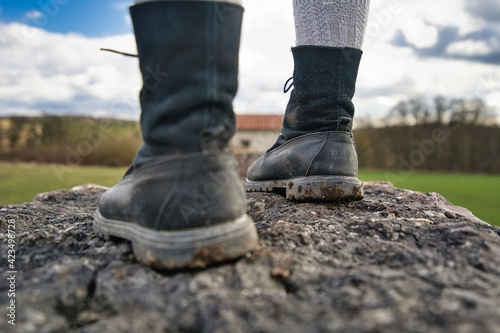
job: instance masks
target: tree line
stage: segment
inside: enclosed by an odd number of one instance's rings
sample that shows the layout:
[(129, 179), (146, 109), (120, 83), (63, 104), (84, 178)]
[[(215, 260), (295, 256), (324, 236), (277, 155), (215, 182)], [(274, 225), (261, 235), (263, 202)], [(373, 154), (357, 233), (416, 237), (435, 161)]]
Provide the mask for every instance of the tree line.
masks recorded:
[(132, 121), (125, 121), (113, 119), (96, 119), (84, 117), (64, 116), (44, 116), (40, 117), (18, 117), (0, 118), (0, 159), (6, 161), (40, 162), (47, 163), (98, 165), (120, 166), (129, 164), (142, 141), (138, 124)]
[[(430, 98), (416, 96), (397, 103), (388, 113), (386, 118), (376, 126), (372, 123), (364, 121), (364, 125), (355, 130), (355, 139), (361, 168), (379, 169), (396, 171), (395, 175), (408, 174), (417, 170), (425, 170), (449, 172), (469, 172), (500, 173), (500, 127), (494, 121), (494, 114), (482, 99), (452, 99), (441, 96)], [(128, 165), (142, 141), (138, 122), (110, 119), (97, 119), (82, 117), (62, 116), (45, 116), (41, 117), (20, 117), (0, 118), (0, 160), (72, 164)]]
[(443, 124), (462, 125), (486, 125), (494, 123), (494, 112), (482, 99), (478, 98), (464, 99), (466, 98), (448, 98), (444, 96), (436, 96), (430, 99), (423, 96), (415, 96), (405, 100), (398, 102), (390, 111), (385, 120), (390, 124), (403, 125)]
[(493, 110), (481, 99), (452, 99), (440, 96), (429, 99), (421, 96), (417, 96), (397, 103), (390, 111), (385, 119), (382, 128), (369, 123), (355, 131), (356, 144), (360, 163), (360, 167), (398, 171), (396, 174), (409, 174), (417, 170), (428, 170), (435, 171), (500, 173), (500, 128), (495, 121)]

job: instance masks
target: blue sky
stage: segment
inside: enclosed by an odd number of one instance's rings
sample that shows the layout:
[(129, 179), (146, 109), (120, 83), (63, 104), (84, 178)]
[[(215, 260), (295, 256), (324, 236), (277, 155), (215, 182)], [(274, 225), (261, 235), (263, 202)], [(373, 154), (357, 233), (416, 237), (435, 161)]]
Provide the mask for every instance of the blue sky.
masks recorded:
[[(141, 82), (136, 59), (98, 51), (104, 47), (135, 53), (135, 43), (127, 7), (132, 1), (120, 0), (3, 0), (0, 6), (0, 115), (74, 114), (138, 119), (140, 111), (138, 97)], [(417, 95), (432, 97), (438, 95), (456, 98), (482, 98), (500, 115), (500, 0), (372, 0), (354, 103), (358, 117), (382, 118), (398, 101)], [(283, 113), (289, 96), (282, 92), (283, 83), (293, 74), (293, 64), (290, 49), (295, 43), (292, 1), (244, 0), (245, 11), (240, 54), (240, 87), (234, 104), (237, 113)]]
[[(38, 26), (50, 32), (63, 33), (76, 32), (91, 37), (96, 37), (113, 35), (127, 33), (131, 31), (130, 27), (125, 18), (128, 13), (127, 6), (127, 2), (121, 1), (97, 0), (27, 0), (7, 0), (0, 2), (0, 20), (6, 22), (24, 22), (34, 26)], [(27, 13), (35, 11), (41, 13), (43, 17), (26, 17)]]

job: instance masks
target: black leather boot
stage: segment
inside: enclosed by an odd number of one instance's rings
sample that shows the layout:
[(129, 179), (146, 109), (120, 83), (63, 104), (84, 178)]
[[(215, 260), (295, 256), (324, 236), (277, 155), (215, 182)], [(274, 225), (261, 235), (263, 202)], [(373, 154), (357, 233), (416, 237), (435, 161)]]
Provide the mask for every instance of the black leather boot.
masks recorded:
[(283, 193), (288, 199), (300, 201), (351, 201), (363, 199), (362, 182), (357, 178), (358, 162), (351, 130), (354, 111), (352, 100), (355, 90), (355, 83), (362, 52), (358, 49), (311, 46), (299, 46), (292, 49), (294, 60), (293, 89), (286, 110), (282, 131), (275, 145), (249, 167), (246, 182), (247, 191), (253, 192), (262, 191)]
[(232, 102), (237, 90), (239, 40), (243, 9), (239, 6), (219, 2), (197, 1), (157, 1), (133, 5), (130, 10), (135, 32), (141, 71), (144, 83), (141, 92), (141, 126), (145, 144), (140, 148), (132, 166), (121, 181), (102, 195), (94, 223), (94, 231), (105, 237), (114, 236), (130, 240), (136, 257), (140, 262), (162, 269), (200, 267), (238, 257), (258, 246), (258, 237), (252, 220), (246, 213), (246, 193), (237, 173), (235, 159), (227, 150), (227, 143), (235, 131)]

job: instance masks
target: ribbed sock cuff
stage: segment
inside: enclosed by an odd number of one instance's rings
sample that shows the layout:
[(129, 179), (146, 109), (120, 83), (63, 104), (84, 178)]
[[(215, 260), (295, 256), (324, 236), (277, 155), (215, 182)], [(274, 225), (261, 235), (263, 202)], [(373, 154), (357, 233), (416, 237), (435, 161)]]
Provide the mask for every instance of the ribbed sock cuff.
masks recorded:
[(338, 47), (348, 47), (361, 49), (366, 28), (368, 14), (369, 10), (370, 0), (293, 0), (296, 36), (296, 45), (308, 45)]

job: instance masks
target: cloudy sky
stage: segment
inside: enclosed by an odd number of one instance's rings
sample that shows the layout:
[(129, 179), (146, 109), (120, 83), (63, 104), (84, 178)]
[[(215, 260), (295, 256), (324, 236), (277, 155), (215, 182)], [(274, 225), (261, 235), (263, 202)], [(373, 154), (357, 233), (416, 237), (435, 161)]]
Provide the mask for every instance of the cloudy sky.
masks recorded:
[[(101, 46), (136, 53), (127, 7), (131, 1), (117, 0), (5, 0), (0, 2), (0, 115), (73, 114), (137, 119), (139, 114), (137, 97), (140, 86), (140, 78), (136, 59), (98, 51)], [(416, 95), (460, 97), (481, 97), (500, 114), (500, 0), (373, 0), (367, 30), (355, 101), (358, 116), (376, 118), (384, 116), (397, 101)], [(290, 48), (294, 43), (292, 1), (246, 0), (240, 64), (240, 89), (234, 105), (238, 113), (282, 113), (289, 97), (282, 92), (283, 83), (291, 76), (293, 69)]]

